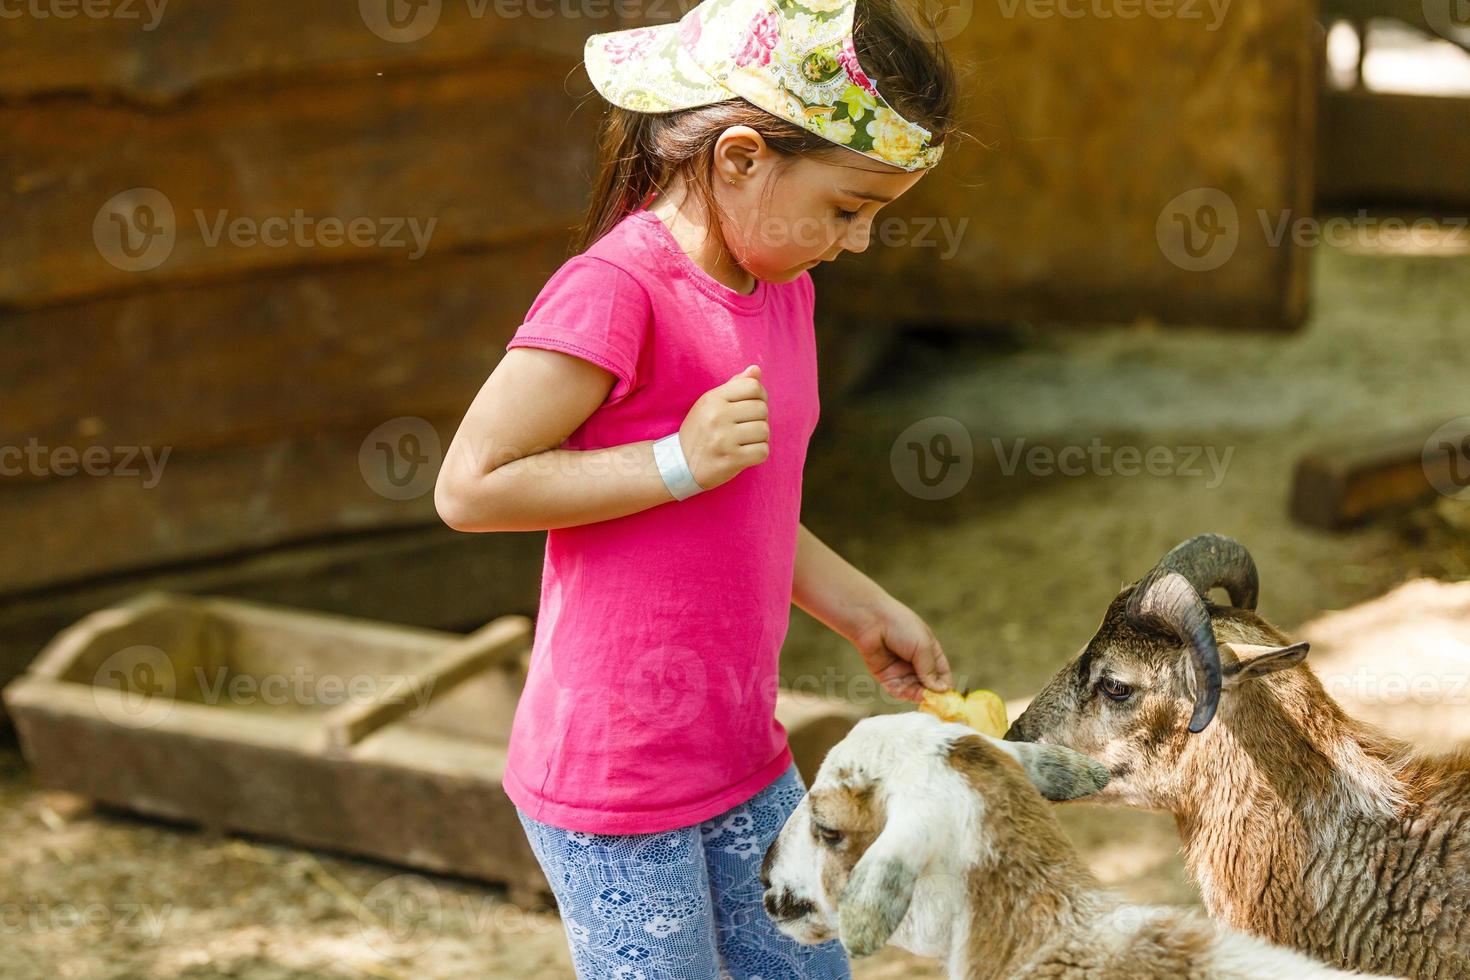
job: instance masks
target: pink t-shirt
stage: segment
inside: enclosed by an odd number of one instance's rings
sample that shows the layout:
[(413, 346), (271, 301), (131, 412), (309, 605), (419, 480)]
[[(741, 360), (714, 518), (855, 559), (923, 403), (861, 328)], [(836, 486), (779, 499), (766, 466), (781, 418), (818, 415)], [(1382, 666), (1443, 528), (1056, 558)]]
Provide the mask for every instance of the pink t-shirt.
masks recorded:
[(774, 718), (779, 653), (789, 625), (805, 453), (819, 413), (813, 313), (814, 289), (809, 273), (785, 285), (758, 281), (751, 295), (741, 295), (715, 280), (685, 255), (658, 216), (641, 209), (630, 214), (582, 254), (567, 260), (545, 285), (507, 348), (530, 346), (570, 353), (605, 368), (618, 378), (605, 401), (562, 445), (568, 449), (590, 449), (660, 438), (677, 430), (696, 399), (752, 364), (760, 365), (769, 403), (770, 456), (717, 488), (616, 519), (548, 532), (532, 658), (512, 727), (504, 788), (511, 800), (534, 819), (570, 830), (615, 834), (649, 833), (693, 825), (742, 803), (774, 782), (792, 763), (785, 730)]

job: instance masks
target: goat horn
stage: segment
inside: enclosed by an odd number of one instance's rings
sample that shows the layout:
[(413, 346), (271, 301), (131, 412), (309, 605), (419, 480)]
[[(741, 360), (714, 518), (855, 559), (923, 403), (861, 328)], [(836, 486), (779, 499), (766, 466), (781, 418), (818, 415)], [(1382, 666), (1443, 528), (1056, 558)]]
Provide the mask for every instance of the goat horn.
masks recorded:
[(1215, 716), (1222, 685), (1222, 670), (1217, 642), (1201, 593), (1185, 575), (1161, 564), (1150, 571), (1136, 586), (1129, 599), (1128, 614), (1135, 621), (1154, 624), (1167, 629), (1189, 647), (1196, 670), (1195, 706), (1189, 725), (1190, 733), (1201, 732)]
[(1259, 593), (1259, 578), (1255, 564), (1248, 550), (1238, 542), (1226, 536), (1207, 533), (1190, 538), (1169, 551), (1158, 563), (1158, 567), (1181, 574), (1189, 581), (1199, 595), (1205, 597), (1214, 587), (1224, 587), (1229, 594), (1233, 606), (1249, 610), (1256, 609)]

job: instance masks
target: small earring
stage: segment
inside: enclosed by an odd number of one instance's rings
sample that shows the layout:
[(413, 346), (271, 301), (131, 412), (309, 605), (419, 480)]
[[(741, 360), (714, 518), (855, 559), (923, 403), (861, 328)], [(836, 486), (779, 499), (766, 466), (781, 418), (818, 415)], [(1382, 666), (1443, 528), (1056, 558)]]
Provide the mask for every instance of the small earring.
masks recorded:
[(736, 183), (736, 179), (732, 177), (728, 179), (728, 182), (732, 185)]

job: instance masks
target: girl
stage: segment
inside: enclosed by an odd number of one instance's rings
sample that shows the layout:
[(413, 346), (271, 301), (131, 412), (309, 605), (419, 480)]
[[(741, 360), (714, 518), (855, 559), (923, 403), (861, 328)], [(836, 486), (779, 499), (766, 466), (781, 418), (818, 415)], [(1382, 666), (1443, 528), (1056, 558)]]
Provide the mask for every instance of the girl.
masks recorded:
[(799, 522), (802, 467), (818, 409), (811, 267), (866, 248), (874, 216), (936, 164), (951, 123), (955, 83), (942, 50), (886, 0), (768, 0), (706, 0), (674, 24), (594, 35), (585, 60), (593, 84), (612, 104), (602, 132), (600, 170), (577, 251), (544, 286), (450, 444), (434, 496), (445, 523), (464, 531), (549, 529), (531, 664), (513, 724), (504, 785), (557, 899), (578, 977), (647, 980), (849, 977), (840, 941), (802, 947), (778, 932), (762, 905), (761, 858), (806, 790), (774, 713), (778, 659), (793, 603), (852, 642), (887, 692), (910, 701), (951, 686), (950, 668), (932, 632), (915, 613), (829, 549)]

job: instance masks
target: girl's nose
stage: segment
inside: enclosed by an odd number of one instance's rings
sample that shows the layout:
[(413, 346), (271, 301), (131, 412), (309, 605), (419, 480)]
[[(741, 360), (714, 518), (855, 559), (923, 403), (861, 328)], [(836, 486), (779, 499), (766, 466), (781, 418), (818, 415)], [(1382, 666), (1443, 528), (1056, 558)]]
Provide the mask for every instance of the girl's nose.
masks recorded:
[(859, 253), (866, 251), (870, 242), (871, 222), (867, 221), (854, 222), (844, 243), (844, 248), (849, 251)]

